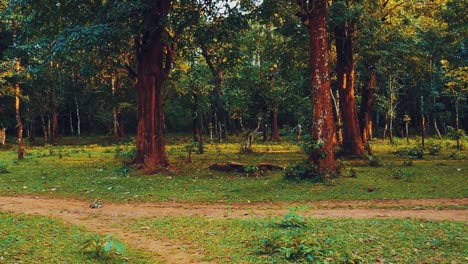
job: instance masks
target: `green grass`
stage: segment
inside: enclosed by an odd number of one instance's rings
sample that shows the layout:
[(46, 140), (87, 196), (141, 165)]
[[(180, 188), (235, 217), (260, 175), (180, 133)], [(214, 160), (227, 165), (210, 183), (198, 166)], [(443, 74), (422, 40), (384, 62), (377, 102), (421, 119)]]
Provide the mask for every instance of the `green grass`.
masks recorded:
[(149, 237), (161, 237), (167, 239), (175, 239), (184, 241), (191, 249), (200, 252), (204, 256), (202, 260), (215, 261), (221, 263), (283, 263), (288, 262), (281, 250), (268, 251), (268, 245), (275, 244), (292, 247), (301, 243), (314, 248), (316, 263), (346, 263), (346, 261), (359, 260), (363, 263), (466, 263), (468, 259), (467, 239), (466, 234), (468, 229), (465, 223), (459, 222), (431, 221), (397, 219), (393, 220), (307, 219), (303, 225), (299, 227), (286, 228), (280, 225), (286, 220), (272, 219), (261, 220), (257, 219), (242, 220), (238, 219), (210, 219), (194, 217), (168, 217), (134, 222), (127, 227), (133, 231), (142, 233)]
[(98, 258), (91, 254), (84, 253), (80, 251), (83, 244), (91, 234), (78, 227), (66, 225), (59, 221), (50, 219), (43, 217), (19, 215), (0, 212), (0, 263), (106, 263), (126, 263), (130, 260), (138, 260), (138, 263), (154, 263), (141, 252), (137, 252), (127, 248), (125, 253), (121, 255), (111, 255)]
[[(190, 142), (189, 138), (169, 136), (167, 151), (172, 165), (171, 171), (153, 175), (144, 175), (123, 163), (133, 148), (133, 144), (115, 145), (99, 144), (34, 147), (27, 147), (25, 160), (16, 161), (16, 148), (4, 148), (0, 153), (0, 167), (10, 172), (0, 174), (0, 195), (27, 194), (61, 196), (92, 200), (98, 198), (103, 200), (126, 201), (169, 201), (167, 200), (222, 202), (271, 201), (302, 202), (320, 200), (343, 200), (440, 198), (445, 197), (459, 198), (468, 196), (467, 184), (468, 163), (464, 158), (468, 152), (453, 149), (454, 142), (444, 141), (438, 144), (443, 146), (439, 153), (433, 156), (426, 153), (422, 159), (414, 159), (411, 167), (404, 164), (408, 157), (394, 154), (398, 149), (412, 147), (405, 144), (391, 145), (385, 142), (373, 142), (374, 153), (383, 159), (384, 167), (369, 167), (367, 159), (352, 159), (343, 161), (346, 165), (341, 177), (325, 183), (299, 182), (288, 182), (283, 179), (284, 172), (270, 172), (263, 175), (248, 175), (244, 174), (212, 171), (208, 170), (209, 165), (218, 162), (234, 161), (254, 165), (259, 162), (270, 162), (282, 165), (289, 165), (307, 158), (300, 148), (290, 143), (270, 144), (254, 143), (255, 154), (239, 154), (240, 144), (235, 142), (219, 144), (206, 144), (206, 154), (193, 154), (193, 163), (187, 163), (187, 154), (186, 145)], [(356, 177), (349, 177), (351, 168), (355, 171)], [(372, 192), (366, 190), (371, 186), (376, 190)], [(121, 157), (115, 158), (117, 152)], [(63, 141), (72, 142), (69, 138)]]

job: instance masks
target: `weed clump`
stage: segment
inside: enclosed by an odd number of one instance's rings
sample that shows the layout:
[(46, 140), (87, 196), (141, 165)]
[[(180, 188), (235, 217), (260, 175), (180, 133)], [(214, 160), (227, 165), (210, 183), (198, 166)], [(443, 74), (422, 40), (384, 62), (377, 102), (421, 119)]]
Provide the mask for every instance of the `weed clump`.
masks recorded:
[(321, 174), (317, 173), (317, 167), (313, 164), (308, 163), (310, 162), (304, 161), (306, 162), (302, 162), (292, 165), (286, 167), (285, 178), (286, 180), (299, 181), (306, 180), (310, 180), (314, 182), (325, 182), (325, 181), (330, 179), (330, 175), (328, 174)]
[(424, 155), (424, 151), (422, 147), (420, 146), (414, 146), (416, 147), (408, 148), (404, 148), (397, 151), (397, 155), (398, 154), (401, 156), (405, 156), (412, 159), (422, 159)]
[(6, 163), (7, 162), (5, 162), (1, 160), (0, 163), (0, 174), (9, 173), (10, 171), (9, 172), (8, 167)]
[(331, 249), (331, 239), (319, 238), (310, 235), (310, 231), (317, 232), (319, 230), (311, 230), (307, 219), (292, 211), (284, 216), (283, 220), (273, 225), (277, 229), (261, 239), (261, 245), (260, 254), (268, 256), (273, 263), (284, 261), (302, 263), (321, 263), (331, 261), (335, 261), (339, 263), (359, 263), (361, 259), (351, 251), (347, 252), (340, 252), (340, 258)]
[(382, 159), (378, 156), (374, 156), (376, 155), (372, 156), (368, 156), (369, 166), (374, 167), (382, 167), (384, 164)]
[(429, 155), (433, 156), (438, 154), (442, 150), (442, 146), (439, 144), (432, 144), (428, 147)]

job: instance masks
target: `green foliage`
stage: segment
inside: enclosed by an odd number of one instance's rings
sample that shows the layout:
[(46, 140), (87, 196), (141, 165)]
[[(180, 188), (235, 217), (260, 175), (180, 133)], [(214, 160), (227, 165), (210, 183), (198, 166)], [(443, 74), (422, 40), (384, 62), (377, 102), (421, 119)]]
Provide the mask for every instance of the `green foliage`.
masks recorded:
[(109, 234), (105, 236), (95, 235), (86, 240), (83, 244), (81, 248), (81, 252), (88, 252), (93, 254), (97, 257), (109, 257), (116, 254), (120, 254), (124, 253), (125, 249), (124, 245), (118, 241), (113, 239), (113, 234)]
[[(232, 218), (172, 217), (142, 219), (135, 222), (126, 222), (129, 229), (145, 236), (179, 240), (184, 242), (188, 250), (195, 250), (203, 249), (204, 260), (208, 262), (223, 263), (350, 263), (377, 263), (385, 259), (385, 263), (447, 263), (454, 262), (465, 263), (467, 238), (465, 234), (468, 228), (464, 222), (403, 219), (323, 219), (311, 217), (303, 217), (307, 223), (300, 228), (283, 226), (278, 225), (285, 219), (271, 218), (258, 218), (254, 216), (250, 218), (236, 219)], [(310, 261), (306, 256), (314, 254), (314, 261)], [(309, 253), (306, 247), (313, 249)], [(292, 258), (300, 258), (293, 262)], [(290, 259), (285, 258), (288, 253)]]
[(449, 127), (449, 130), (447, 134), (447, 137), (453, 140), (456, 140), (458, 149), (463, 149), (463, 144), (459, 141), (466, 139), (467, 137), (465, 131), (461, 129), (456, 129), (452, 127)]
[(290, 212), (284, 216), (282, 221), (278, 224), (279, 227), (288, 228), (302, 228), (307, 226), (307, 219), (297, 213), (297, 210), (291, 210), (290, 208)]
[(408, 171), (405, 171), (401, 169), (399, 169), (391, 173), (391, 176), (393, 179), (402, 180), (402, 179), (408, 182), (412, 181), (413, 175), (413, 173)]
[(271, 260), (275, 262), (285, 260), (289, 262), (310, 263), (322, 263), (325, 261), (335, 260), (341, 263), (355, 263), (361, 261), (361, 258), (349, 250), (344, 252), (340, 252), (341, 257), (337, 259), (334, 251), (330, 249), (333, 242), (330, 238), (323, 237), (317, 238), (318, 237), (307, 235), (311, 228), (308, 223), (307, 219), (299, 215), (294, 210), (284, 216), (283, 220), (277, 224), (275, 230), (261, 239), (261, 245), (260, 254), (269, 256)]
[(466, 155), (462, 153), (461, 153), (458, 151), (454, 151), (450, 153), (449, 156), (450, 159), (461, 160), (465, 159), (466, 157)]
[(401, 156), (404, 156), (408, 158), (415, 159), (422, 159), (424, 156), (424, 151), (422, 147), (420, 146), (416, 146), (409, 148), (405, 148), (399, 149), (397, 153)]
[(323, 176), (316, 173), (316, 166), (306, 161), (302, 162), (287, 166), (285, 170), (285, 180), (299, 181), (307, 179), (316, 182), (322, 182), (325, 180)]
[(6, 162), (2, 160), (0, 160), (0, 174), (8, 173), (10, 172), (8, 168), (8, 166)]
[(136, 148), (137, 147), (131, 146), (132, 147), (126, 146), (121, 147), (123, 146), (117, 145), (119, 146), (115, 147), (115, 155), (114, 153), (115, 158), (117, 158), (121, 159), (124, 163), (124, 164), (128, 164), (131, 163), (135, 156), (137, 151)]
[(256, 166), (247, 166), (244, 168), (244, 172), (248, 175), (251, 175), (258, 176), (262, 174), (262, 171)]
[(91, 257), (87, 254), (83, 254), (80, 250), (84, 238), (93, 235), (81, 227), (73, 225), (67, 224), (52, 218), (36, 216), (30, 216), (22, 214), (13, 214), (0, 211), (0, 263), (72, 263), (95, 264), (101, 263), (118, 264), (128, 263), (129, 260), (141, 263), (155, 263), (154, 259), (150, 260), (145, 254), (133, 250), (129, 250), (122, 255), (104, 259), (100, 258)]
[(379, 167), (384, 166), (384, 165), (383, 161), (381, 157), (375, 155), (373, 156), (368, 155), (370, 156), (368, 156), (369, 166), (374, 167)]
[(434, 144), (430, 144), (428, 147), (429, 154), (433, 156), (439, 154), (442, 148), (443, 147), (439, 144), (435, 143)]

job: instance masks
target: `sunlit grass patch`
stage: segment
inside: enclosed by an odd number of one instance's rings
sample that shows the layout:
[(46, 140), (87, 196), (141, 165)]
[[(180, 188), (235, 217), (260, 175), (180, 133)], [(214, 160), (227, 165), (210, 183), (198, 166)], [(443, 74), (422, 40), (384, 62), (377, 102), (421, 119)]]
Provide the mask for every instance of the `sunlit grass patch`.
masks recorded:
[(0, 211), (0, 263), (104, 263), (126, 263), (129, 261), (138, 261), (138, 263), (155, 263), (142, 253), (127, 248), (126, 253), (119, 255), (108, 255), (98, 258), (92, 255), (81, 252), (80, 250), (87, 239), (91, 234), (78, 227), (63, 224), (59, 221), (43, 217), (19, 215), (6, 213)]
[[(84, 145), (28, 147), (24, 160), (17, 161), (15, 149), (5, 149), (0, 152), (0, 163), (9, 173), (0, 173), (0, 193), (8, 195), (24, 193), (61, 196), (91, 200), (95, 199), (121, 201), (206, 201), (210, 202), (283, 201), (294, 202), (324, 200), (409, 199), (414, 198), (468, 197), (468, 191), (465, 187), (468, 183), (468, 163), (461, 157), (467, 154), (466, 150), (461, 151), (453, 149), (453, 142), (430, 139), (427, 144), (437, 144), (445, 146), (431, 156), (426, 149), (422, 159), (412, 159), (394, 153), (399, 149), (387, 142), (377, 141), (372, 142), (373, 155), (381, 158), (382, 167), (370, 167), (368, 158), (356, 159), (343, 158), (343, 169), (341, 177), (322, 183), (285, 181), (283, 171), (275, 171), (256, 174), (212, 171), (207, 168), (214, 163), (232, 161), (254, 166), (262, 161), (287, 166), (306, 159), (304, 152), (296, 145), (289, 142), (273, 143), (254, 142), (255, 153), (245, 154), (240, 153), (240, 143), (234, 142), (210, 144), (206, 142), (204, 154), (192, 154), (192, 162), (188, 162), (188, 152), (186, 146), (191, 139), (179, 136), (174, 139), (169, 136), (168, 154), (171, 166), (169, 171), (152, 175), (144, 175), (130, 165), (135, 148), (132, 142), (115, 145), (100, 145), (96, 144)], [(455, 150), (458, 158), (449, 157)], [(407, 145), (397, 147), (413, 147), (416, 143)]]
[[(247, 220), (233, 219), (210, 219), (195, 217), (166, 217), (154, 219), (138, 221), (128, 226), (130, 230), (142, 233), (149, 237), (161, 237), (165, 239), (175, 239), (185, 241), (191, 249), (201, 252), (205, 260), (230, 263), (283, 263), (290, 259), (286, 257), (286, 250), (301, 250), (301, 244), (314, 249), (312, 257), (314, 261), (334, 263), (351, 263), (356, 260), (365, 263), (385, 262), (398, 263), (463, 263), (467, 261), (466, 237), (467, 227), (464, 223), (399, 219), (389, 220), (314, 219), (309, 217), (300, 225), (282, 224), (291, 220), (281, 219), (251, 219)], [(301, 262), (308, 263), (308, 259), (304, 258)]]

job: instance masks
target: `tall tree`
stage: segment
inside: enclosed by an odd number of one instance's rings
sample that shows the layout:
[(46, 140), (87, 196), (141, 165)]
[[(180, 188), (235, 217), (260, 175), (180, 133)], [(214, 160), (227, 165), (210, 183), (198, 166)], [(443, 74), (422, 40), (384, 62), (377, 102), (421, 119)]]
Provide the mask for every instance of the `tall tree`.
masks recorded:
[(336, 68), (337, 74), (337, 85), (338, 87), (343, 127), (343, 149), (344, 153), (358, 156), (362, 155), (364, 150), (360, 132), (355, 97), (355, 76), (354, 43), (357, 15), (353, 13), (350, 0), (334, 0), (332, 6), (335, 13), (335, 23), (334, 27), (336, 51), (337, 55), (337, 64)]
[(335, 132), (335, 127), (331, 99), (331, 82), (329, 70), (329, 48), (327, 30), (327, 0), (295, 0), (299, 7), (299, 14), (308, 31), (310, 38), (310, 76), (312, 112), (312, 116), (311, 139), (312, 149), (309, 155), (309, 162), (315, 164), (317, 174), (324, 174), (335, 171), (335, 160), (333, 150), (333, 139)]
[(169, 74), (174, 56), (175, 46), (175, 42), (169, 42), (170, 37), (165, 25), (171, 6), (171, 0), (162, 0), (160, 1), (154, 1), (150, 4), (149, 9), (144, 12), (143, 19), (144, 31), (135, 37), (135, 43), (138, 65), (137, 70), (137, 116), (138, 120), (136, 144), (137, 150), (135, 162), (144, 164), (145, 168), (149, 170), (153, 170), (160, 166), (168, 166), (168, 161), (165, 149), (164, 122), (163, 96), (162, 93), (163, 85)]

